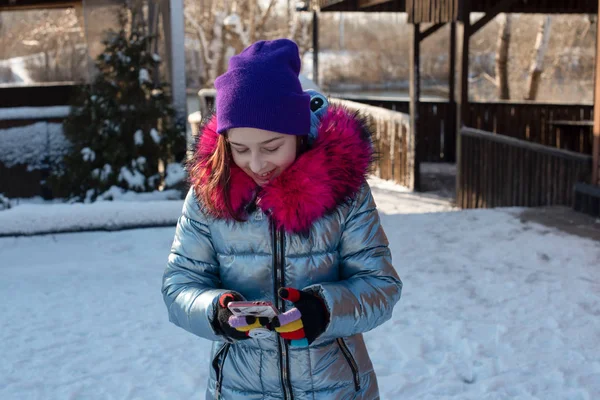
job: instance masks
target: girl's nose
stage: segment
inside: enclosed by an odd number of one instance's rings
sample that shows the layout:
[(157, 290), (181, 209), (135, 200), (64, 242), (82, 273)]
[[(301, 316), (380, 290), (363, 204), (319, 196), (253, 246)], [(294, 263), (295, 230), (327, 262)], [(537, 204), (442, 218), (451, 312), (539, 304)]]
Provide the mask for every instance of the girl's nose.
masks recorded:
[(249, 166), (250, 169), (253, 173), (258, 174), (263, 171), (263, 161), (260, 156), (252, 156)]

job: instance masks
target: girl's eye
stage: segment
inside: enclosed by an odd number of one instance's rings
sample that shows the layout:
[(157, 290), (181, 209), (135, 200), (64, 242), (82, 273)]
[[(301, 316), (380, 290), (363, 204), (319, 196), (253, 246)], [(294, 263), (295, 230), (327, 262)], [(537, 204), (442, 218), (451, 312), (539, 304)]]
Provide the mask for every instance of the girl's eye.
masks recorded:
[(267, 152), (270, 153), (272, 153), (278, 150), (281, 147), (278, 147), (274, 148), (270, 148), (272, 149), (267, 148), (263, 149)]
[(247, 152), (249, 150), (247, 149), (242, 150), (235, 148), (233, 149), (237, 152), (235, 153), (242, 154), (243, 154)]

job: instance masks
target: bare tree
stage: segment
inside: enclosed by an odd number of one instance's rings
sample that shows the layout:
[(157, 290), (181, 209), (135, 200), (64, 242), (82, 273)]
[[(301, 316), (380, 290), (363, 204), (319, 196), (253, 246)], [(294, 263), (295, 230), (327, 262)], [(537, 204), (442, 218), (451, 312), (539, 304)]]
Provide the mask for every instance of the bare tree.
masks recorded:
[(281, 37), (288, 37), (296, 40), (302, 53), (308, 49), (310, 45), (309, 27), (307, 22), (291, 11), (286, 11), (287, 18), (283, 18), (284, 23), (280, 23), (281, 18), (277, 19), (277, 0), (270, 0), (266, 2), (259, 2), (255, 0), (232, 0), (226, 1), (212, 0), (186, 1), (185, 8), (185, 24), (187, 36), (195, 42), (200, 55), (199, 60), (195, 64), (203, 66), (206, 72), (200, 79), (205, 87), (212, 86), (216, 77), (225, 72), (230, 58), (257, 40)]
[(20, 56), (28, 74), (29, 79), (39, 82), (49, 81), (80, 80), (86, 77), (86, 60), (85, 53), (86, 49), (82, 21), (72, 7), (64, 9), (14, 11), (14, 18), (9, 26), (4, 27), (0, 35), (0, 49), (5, 50), (0, 52), (0, 56), (8, 59)]
[(547, 52), (551, 29), (551, 16), (547, 16), (541, 20), (534, 49), (534, 55), (531, 67), (527, 86), (528, 90), (525, 96), (525, 100), (535, 100), (537, 96), (541, 75), (543, 71), (543, 64), (546, 53)]
[(496, 83), (498, 91), (498, 95), (499, 99), (504, 100), (510, 99), (509, 83), (508, 78), (508, 70), (507, 66), (510, 41), (511, 19), (510, 14), (504, 14), (504, 18), (501, 22), (501, 26), (499, 32), (496, 59)]

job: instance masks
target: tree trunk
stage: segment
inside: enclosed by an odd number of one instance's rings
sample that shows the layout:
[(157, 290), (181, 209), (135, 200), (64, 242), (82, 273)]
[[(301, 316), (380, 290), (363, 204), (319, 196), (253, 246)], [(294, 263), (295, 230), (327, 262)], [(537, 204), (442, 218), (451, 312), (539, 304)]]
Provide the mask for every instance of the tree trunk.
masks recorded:
[(345, 29), (344, 20), (344, 13), (340, 11), (339, 16), (339, 48), (340, 50), (344, 50), (345, 46), (345, 38), (344, 27)]
[(496, 59), (496, 82), (498, 90), (498, 96), (500, 100), (506, 100), (510, 99), (509, 85), (508, 80), (508, 70), (507, 65), (510, 40), (511, 18), (510, 14), (505, 14), (500, 26)]
[(527, 85), (528, 89), (527, 93), (525, 96), (525, 100), (535, 100), (537, 96), (541, 75), (543, 71), (543, 63), (548, 46), (551, 29), (551, 16), (546, 16), (542, 21), (540, 25), (534, 49), (534, 56)]

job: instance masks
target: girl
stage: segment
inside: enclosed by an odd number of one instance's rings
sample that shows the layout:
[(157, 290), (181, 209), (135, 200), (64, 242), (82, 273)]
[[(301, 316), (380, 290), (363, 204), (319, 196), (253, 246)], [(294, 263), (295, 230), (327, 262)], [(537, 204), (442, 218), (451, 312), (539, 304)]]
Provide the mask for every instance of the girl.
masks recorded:
[[(389, 320), (401, 293), (402, 284), (393, 267), (387, 239), (381, 226), (375, 204), (365, 178), (373, 155), (370, 135), (362, 121), (342, 107), (332, 106), (324, 111), (322, 97), (310, 102), (310, 95), (302, 91), (299, 80), (300, 60), (296, 43), (285, 39), (255, 43), (230, 60), (229, 70), (216, 80), (216, 115), (202, 128), (189, 174), (192, 186), (186, 199), (164, 275), (162, 291), (171, 322), (196, 335), (214, 341), (206, 399), (379, 399), (376, 377), (361, 334)], [(272, 301), (280, 313), (273, 320), (234, 317), (226, 306), (232, 300)], [(311, 109), (321, 117), (311, 136)], [(269, 329), (267, 337), (255, 336), (256, 328)]]

